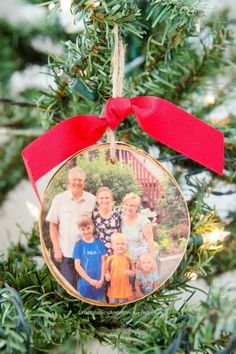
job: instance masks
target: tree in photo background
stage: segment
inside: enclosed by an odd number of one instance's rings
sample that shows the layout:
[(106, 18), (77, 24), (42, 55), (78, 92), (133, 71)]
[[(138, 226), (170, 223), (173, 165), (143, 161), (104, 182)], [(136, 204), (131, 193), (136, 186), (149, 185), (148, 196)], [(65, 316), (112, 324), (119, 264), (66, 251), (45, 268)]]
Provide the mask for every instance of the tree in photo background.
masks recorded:
[[(142, 186), (138, 183), (133, 175), (132, 170), (127, 164), (117, 161), (114, 165), (107, 159), (107, 155), (105, 151), (94, 150), (94, 154), (86, 153), (77, 157), (75, 165), (83, 169), (86, 175), (84, 190), (96, 195), (97, 190), (101, 187), (106, 186), (112, 190), (113, 198), (114, 202), (117, 206), (121, 205), (123, 198), (127, 193), (134, 192), (141, 196), (142, 194)], [(68, 172), (70, 163), (68, 163), (58, 171), (54, 176), (48, 187), (45, 197), (44, 202), (45, 209), (48, 209), (54, 196), (64, 191), (68, 188)]]
[(162, 181), (160, 190), (160, 194), (156, 204), (157, 221), (156, 234), (156, 239), (159, 247), (162, 252), (168, 252), (172, 254), (181, 252), (185, 249), (186, 243), (186, 239), (188, 235), (189, 229), (189, 218), (185, 203), (182, 195), (177, 187), (169, 177), (165, 177)]
[(96, 195), (97, 190), (101, 187), (106, 186), (112, 190), (113, 198), (116, 205), (121, 205), (122, 201), (124, 197), (127, 193), (133, 192), (141, 196), (142, 194), (142, 186), (138, 183), (133, 175), (132, 170), (130, 166), (121, 161), (118, 161), (114, 164), (111, 163), (109, 159), (107, 159), (107, 154), (105, 151), (101, 151), (97, 150), (94, 156), (89, 157), (84, 155), (79, 156), (77, 159), (77, 165), (81, 167), (86, 173), (86, 178), (85, 189), (90, 192)]

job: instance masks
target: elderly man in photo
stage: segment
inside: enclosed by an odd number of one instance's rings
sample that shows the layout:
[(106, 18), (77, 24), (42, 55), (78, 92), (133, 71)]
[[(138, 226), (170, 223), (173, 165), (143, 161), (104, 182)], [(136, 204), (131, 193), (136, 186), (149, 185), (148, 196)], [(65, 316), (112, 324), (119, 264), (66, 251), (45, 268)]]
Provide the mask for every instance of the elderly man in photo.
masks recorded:
[(54, 259), (60, 264), (59, 269), (64, 278), (74, 287), (77, 288), (77, 273), (74, 267), (74, 261), (72, 257), (75, 244), (79, 237), (78, 233), (77, 222), (78, 217), (82, 212), (87, 211), (91, 212), (95, 205), (96, 197), (92, 194), (83, 190), (85, 181), (85, 173), (80, 167), (73, 167), (68, 172), (68, 190), (56, 195), (53, 200), (46, 219), (50, 224), (49, 230), (54, 252)]

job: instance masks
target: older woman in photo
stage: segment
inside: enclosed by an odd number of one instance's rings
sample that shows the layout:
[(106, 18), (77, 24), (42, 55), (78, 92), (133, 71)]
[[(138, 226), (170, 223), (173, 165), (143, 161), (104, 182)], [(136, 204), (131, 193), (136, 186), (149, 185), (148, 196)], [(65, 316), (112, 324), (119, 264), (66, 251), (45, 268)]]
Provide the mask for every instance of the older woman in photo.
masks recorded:
[(146, 253), (152, 254), (153, 259), (157, 258), (156, 257), (154, 242), (154, 238), (152, 225), (150, 221), (147, 217), (143, 215), (138, 213), (141, 203), (141, 198), (135, 193), (131, 192), (123, 197), (123, 211), (122, 232), (127, 236), (128, 240), (128, 254), (132, 256), (135, 262), (138, 262), (140, 256)]
[(104, 187), (99, 188), (96, 194), (96, 205), (92, 213), (92, 218), (95, 226), (96, 234), (99, 240), (102, 241), (106, 248), (108, 256), (112, 254), (111, 243), (111, 234), (121, 231), (122, 211), (117, 207), (113, 206), (112, 192), (109, 188), (104, 186)]

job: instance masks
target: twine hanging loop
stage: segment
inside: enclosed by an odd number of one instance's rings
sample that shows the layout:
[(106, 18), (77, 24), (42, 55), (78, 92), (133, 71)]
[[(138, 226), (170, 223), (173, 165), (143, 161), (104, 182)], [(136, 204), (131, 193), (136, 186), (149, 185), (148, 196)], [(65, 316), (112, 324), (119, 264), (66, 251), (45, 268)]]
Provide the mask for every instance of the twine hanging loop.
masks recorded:
[[(122, 41), (119, 36), (119, 30), (117, 24), (114, 28), (114, 51), (112, 59), (112, 97), (114, 98), (123, 96), (124, 71), (125, 65), (125, 48)], [(117, 160), (116, 155), (116, 141), (114, 132), (111, 128), (107, 128), (107, 140), (110, 145), (110, 159), (114, 164)]]

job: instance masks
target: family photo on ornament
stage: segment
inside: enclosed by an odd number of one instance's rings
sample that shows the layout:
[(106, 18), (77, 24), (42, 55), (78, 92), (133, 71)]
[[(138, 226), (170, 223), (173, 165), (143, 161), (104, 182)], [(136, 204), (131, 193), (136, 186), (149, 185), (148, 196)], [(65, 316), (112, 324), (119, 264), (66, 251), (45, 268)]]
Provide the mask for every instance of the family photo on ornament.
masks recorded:
[(155, 291), (171, 275), (178, 264), (183, 254), (187, 243), (189, 224), (187, 210), (179, 190), (170, 177), (165, 172), (163, 168), (147, 157), (122, 146), (117, 149), (117, 160), (115, 164), (110, 162), (107, 146), (103, 144), (102, 148), (89, 149), (83, 153), (79, 154), (59, 170), (52, 179), (48, 187), (44, 198), (41, 225), (41, 234), (45, 245), (44, 249), (48, 256), (48, 266), (57, 279), (66, 290), (81, 299), (92, 303), (113, 305), (127, 303), (143, 297)]

